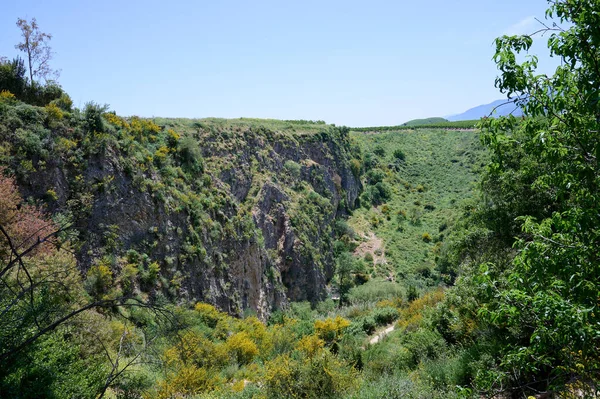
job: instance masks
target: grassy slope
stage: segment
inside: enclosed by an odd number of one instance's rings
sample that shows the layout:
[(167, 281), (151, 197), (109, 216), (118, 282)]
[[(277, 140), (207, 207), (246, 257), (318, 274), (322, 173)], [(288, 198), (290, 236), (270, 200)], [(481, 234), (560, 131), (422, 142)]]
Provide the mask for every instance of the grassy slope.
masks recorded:
[(353, 131), (368, 132), (394, 132), (403, 130), (424, 129), (474, 129), (479, 121), (480, 120), (466, 120), (462, 121), (446, 121), (432, 122), (428, 124), (409, 125), (407, 124), (395, 126), (386, 126), (368, 127), (352, 128)]
[(404, 123), (403, 125), (410, 126), (419, 126), (432, 124), (444, 122), (449, 122), (445, 119), (440, 117), (429, 117), (431, 118), (419, 119), (415, 119)]
[(176, 130), (195, 130), (204, 126), (210, 126), (222, 129), (239, 129), (263, 127), (267, 129), (284, 133), (309, 134), (314, 133), (318, 133), (330, 126), (322, 121), (298, 120), (278, 120), (274, 119), (242, 118), (229, 119), (221, 118), (203, 118), (199, 119), (177, 118), (154, 118), (155, 123), (162, 126), (166, 125)]
[[(427, 277), (433, 270), (436, 254), (443, 240), (459, 216), (461, 202), (472, 196), (478, 172), (485, 163), (485, 155), (476, 132), (421, 129), (412, 131), (389, 132), (377, 134), (352, 133), (352, 138), (362, 147), (363, 153), (373, 152), (374, 148), (380, 146), (386, 150), (385, 156), (380, 161), (381, 168), (387, 172), (386, 180), (393, 189), (392, 197), (386, 204), (390, 210), (387, 216), (382, 211), (385, 205), (368, 209), (362, 208), (355, 211), (349, 222), (358, 234), (363, 235), (373, 232), (384, 241), (385, 253), (388, 265), (376, 268), (376, 274), (383, 275), (395, 272), (398, 280), (413, 280), (416, 285), (433, 284), (433, 280)], [(397, 172), (387, 166), (393, 161), (393, 151), (400, 148), (407, 156)], [(422, 239), (426, 232), (433, 238), (429, 243)], [(402, 212), (406, 214), (405, 221), (397, 215)], [(445, 224), (449, 225), (443, 232), (439, 229)], [(433, 205), (433, 210), (426, 210), (427, 205)]]

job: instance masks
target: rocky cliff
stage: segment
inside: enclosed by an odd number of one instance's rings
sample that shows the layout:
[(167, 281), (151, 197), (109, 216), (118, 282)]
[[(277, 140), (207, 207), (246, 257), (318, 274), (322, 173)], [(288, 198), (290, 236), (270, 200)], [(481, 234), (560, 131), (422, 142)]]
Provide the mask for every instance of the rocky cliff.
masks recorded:
[(82, 112), (56, 112), (23, 104), (1, 104), (0, 109), (1, 162), (7, 173), (15, 173), (24, 195), (43, 202), (62, 224), (72, 225), (80, 267), (84, 274), (91, 268), (105, 265), (111, 269), (113, 285), (125, 294), (148, 296), (152, 299), (207, 301), (235, 315), (251, 308), (262, 316), (292, 300), (315, 301), (324, 298), (326, 285), (333, 273), (333, 220), (353, 207), (360, 190), (360, 183), (349, 162), (354, 157), (346, 129), (326, 125), (282, 123), (266, 128), (256, 121), (235, 121), (149, 120), (118, 117), (92, 105)]

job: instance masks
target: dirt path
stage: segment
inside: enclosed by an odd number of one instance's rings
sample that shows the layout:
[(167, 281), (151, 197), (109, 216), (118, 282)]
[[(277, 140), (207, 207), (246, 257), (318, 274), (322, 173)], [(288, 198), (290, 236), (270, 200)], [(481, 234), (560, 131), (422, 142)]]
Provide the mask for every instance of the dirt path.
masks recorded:
[[(360, 258), (364, 258), (365, 254), (370, 253), (373, 258), (373, 265), (376, 272), (379, 265), (383, 267), (385, 271), (385, 265), (387, 265), (387, 261), (385, 256), (384, 245), (383, 240), (375, 235), (373, 232), (370, 232), (362, 237), (367, 240), (360, 243), (354, 251), (353, 255)], [(387, 277), (390, 281), (394, 281), (394, 276), (395, 275), (391, 274)]]
[(391, 325), (386, 326), (386, 328), (375, 333), (373, 337), (368, 342), (372, 345), (376, 344), (382, 339), (393, 331), (394, 331), (395, 327), (395, 323), (389, 324)]
[[(385, 256), (383, 250), (383, 240), (375, 235), (373, 232), (368, 232), (370, 233), (364, 235), (364, 239), (366, 239), (366, 241), (360, 243), (354, 252), (354, 255), (362, 258), (367, 253), (372, 253), (375, 263), (381, 262), (385, 262)], [(377, 255), (378, 252), (381, 255)]]

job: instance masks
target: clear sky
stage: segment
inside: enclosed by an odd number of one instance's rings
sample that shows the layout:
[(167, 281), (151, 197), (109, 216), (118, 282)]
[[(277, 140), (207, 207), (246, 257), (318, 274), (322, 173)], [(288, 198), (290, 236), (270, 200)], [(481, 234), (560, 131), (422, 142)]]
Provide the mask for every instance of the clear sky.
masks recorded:
[(351, 126), (395, 125), (416, 118), (454, 114), (503, 97), (494, 87), (496, 68), (491, 59), (494, 51), (493, 38), (506, 33), (530, 33), (537, 27), (533, 17), (543, 18), (547, 3), (543, 0), (503, 0), (337, 1), (289, 0), (285, 1), (125, 0), (0, 0), (0, 54), (11, 58), (18, 54), (14, 46), (20, 39), (16, 19), (36, 17), (42, 31), (53, 34), (51, 45), (55, 53), (52, 65), (61, 71), (60, 83), (80, 108), (89, 100), (108, 105), (120, 115), (187, 117), (247, 117), (320, 120)]

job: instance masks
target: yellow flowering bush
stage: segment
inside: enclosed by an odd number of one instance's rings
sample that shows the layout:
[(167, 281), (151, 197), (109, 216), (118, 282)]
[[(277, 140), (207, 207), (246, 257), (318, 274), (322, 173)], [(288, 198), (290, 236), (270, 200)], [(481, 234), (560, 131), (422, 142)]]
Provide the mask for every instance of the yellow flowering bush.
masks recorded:
[(225, 344), (228, 352), (236, 360), (239, 365), (248, 364), (259, 354), (258, 346), (252, 341), (247, 332), (240, 332), (232, 335), (228, 338)]
[(319, 320), (315, 321), (314, 325), (315, 331), (318, 337), (322, 339), (329, 345), (341, 338), (344, 329), (350, 325), (350, 321), (340, 316), (336, 316), (334, 319), (330, 318), (323, 320)]
[(222, 318), (226, 317), (226, 315), (218, 310), (212, 305), (205, 303), (200, 302), (195, 305), (195, 310), (199, 315), (201, 320), (211, 328), (215, 328), (217, 324)]
[(16, 98), (14, 94), (7, 90), (4, 90), (0, 91), (0, 101), (1, 101), (10, 102), (8, 103), (16, 102)]
[(64, 115), (63, 111), (55, 104), (51, 103), (45, 106), (45, 110), (47, 114), (49, 119), (57, 121), (62, 119)]
[(296, 345), (296, 349), (304, 354), (309, 358), (311, 358), (318, 354), (324, 347), (325, 343), (322, 339), (315, 335), (307, 335), (302, 338)]

